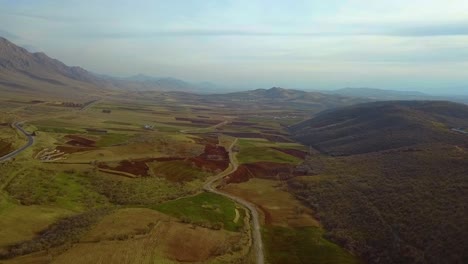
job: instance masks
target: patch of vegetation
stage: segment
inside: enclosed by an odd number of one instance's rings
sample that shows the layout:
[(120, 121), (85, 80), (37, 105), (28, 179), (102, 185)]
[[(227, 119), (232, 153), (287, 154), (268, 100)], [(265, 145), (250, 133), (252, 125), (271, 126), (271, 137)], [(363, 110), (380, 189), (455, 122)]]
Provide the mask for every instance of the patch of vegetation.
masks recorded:
[(100, 137), (101, 138), (97, 141), (96, 146), (101, 147), (108, 147), (110, 146), (122, 144), (127, 142), (131, 137), (130, 135), (124, 134), (113, 133), (109, 133)]
[(292, 156), (284, 153), (280, 151), (275, 150), (268, 147), (262, 146), (262, 144), (258, 145), (258, 140), (252, 140), (254, 141), (243, 139), (239, 140), (240, 152), (237, 156), (239, 162), (242, 163), (268, 162), (289, 163), (298, 164), (302, 160)]
[(266, 257), (269, 263), (274, 264), (281, 264), (285, 263), (292, 264), (300, 264), (304, 263), (313, 264), (330, 264), (337, 263), (344, 264), (359, 263), (358, 259), (335, 244), (323, 238), (324, 232), (321, 228), (314, 227), (291, 228), (275, 226), (268, 226), (263, 229), (263, 238), (266, 248)]
[(230, 231), (239, 231), (243, 226), (243, 221), (238, 221), (234, 224), (236, 204), (232, 201), (222, 196), (215, 194), (205, 192), (195, 196), (167, 202), (153, 207), (152, 208), (159, 211), (176, 217), (180, 219), (184, 222), (191, 223), (214, 229), (219, 229), (223, 228)]
[(92, 188), (99, 193), (107, 197), (109, 201), (115, 204), (120, 205), (150, 206), (161, 203), (166, 201), (175, 199), (181, 196), (188, 195), (194, 192), (194, 189), (199, 187), (202, 183), (189, 185), (184, 185), (173, 183), (161, 178), (154, 177), (150, 177), (131, 179), (118, 176), (104, 175), (89, 176), (92, 183)]
[(105, 208), (93, 210), (78, 215), (67, 217), (58, 221), (39, 233), (34, 239), (16, 244), (8, 247), (0, 252), (0, 259), (5, 259), (27, 254), (51, 248), (51, 247), (64, 246), (79, 242), (79, 238), (87, 231), (90, 229), (91, 225), (95, 223), (104, 216), (108, 214), (112, 210)]
[(106, 203), (106, 198), (93, 191), (86, 177), (77, 175), (73, 173), (57, 173), (36, 168), (33, 170), (25, 172), (13, 179), (8, 186), (7, 190), (10, 195), (18, 200), (24, 205), (55, 205), (61, 208), (78, 211), (88, 208), (92, 208), (101, 206)]
[(310, 158), (306, 163), (312, 168), (321, 168), (316, 170), (317, 175), (296, 178), (289, 181), (289, 190), (313, 209), (327, 230), (327, 237), (351, 250), (358, 253), (370, 263), (457, 263), (463, 263), (467, 256), (466, 238), (468, 234), (467, 213), (468, 196), (466, 190), (468, 183), (468, 152), (466, 148), (450, 146), (420, 146), (415, 149), (376, 153), (335, 158), (323, 156)]
[(55, 133), (72, 134), (82, 134), (85, 132), (81, 130), (70, 129), (62, 127), (58, 127), (42, 126), (36, 126), (39, 131), (51, 133)]

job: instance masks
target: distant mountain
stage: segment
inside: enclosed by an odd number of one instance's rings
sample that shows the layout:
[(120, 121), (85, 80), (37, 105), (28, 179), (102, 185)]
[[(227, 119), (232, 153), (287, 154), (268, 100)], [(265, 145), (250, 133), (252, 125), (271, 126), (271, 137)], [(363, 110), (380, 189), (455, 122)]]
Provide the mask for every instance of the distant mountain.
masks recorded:
[(0, 37), (0, 88), (20, 93), (23, 92), (51, 92), (61, 94), (74, 94), (82, 92), (100, 93), (98, 88), (109, 88), (108, 82), (79, 67), (70, 67), (55, 59), (50, 58), (45, 54), (40, 52), (36, 53), (29, 53), (26, 49), (19, 47), (5, 39)]
[(467, 136), (450, 130), (454, 128), (468, 128), (468, 106), (461, 104), (444, 101), (387, 101), (361, 104), (322, 112), (311, 119), (295, 125), (290, 128), (297, 140), (307, 145), (310, 145), (325, 153), (336, 155), (346, 155), (373, 152), (428, 143), (436, 143), (465, 144), (468, 140)]
[(49, 57), (44, 53), (40, 52), (32, 53), (25, 49), (16, 45), (4, 38), (0, 37), (0, 89), (4, 92), (9, 92), (13, 94), (39, 94), (49, 96), (51, 95), (65, 97), (87, 96), (108, 93), (114, 90), (153, 91), (180, 91), (198, 93), (208, 93), (219, 92), (220, 87), (210, 83), (191, 83), (170, 77), (160, 78), (143, 75), (141, 74), (126, 78), (120, 78), (96, 74), (90, 72), (80, 67), (72, 66), (68, 66), (58, 60)]
[(299, 90), (281, 88), (277, 87), (274, 87), (269, 89), (260, 89), (222, 94), (211, 95), (211, 99), (228, 100), (251, 105), (253, 107), (268, 104), (273, 107), (279, 108), (286, 104), (295, 108), (308, 109), (312, 114), (322, 110), (359, 103), (368, 102), (368, 99), (348, 97), (339, 95), (326, 94), (318, 92), (307, 92)]
[(336, 90), (328, 91), (322, 91), (323, 93), (343, 95), (344, 96), (359, 97), (368, 98), (374, 100), (425, 100), (436, 99), (436, 97), (425, 94), (420, 92), (414, 91), (403, 91), (389, 90), (370, 88), (344, 88)]

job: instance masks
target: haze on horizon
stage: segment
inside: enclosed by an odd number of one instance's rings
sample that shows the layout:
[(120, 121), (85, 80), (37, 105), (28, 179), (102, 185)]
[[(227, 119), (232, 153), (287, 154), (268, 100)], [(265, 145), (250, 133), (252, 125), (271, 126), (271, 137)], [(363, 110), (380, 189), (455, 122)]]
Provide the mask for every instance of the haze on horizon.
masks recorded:
[(253, 88), (277, 86), (301, 89), (335, 89), (345, 87), (369, 87), (399, 90), (414, 90), (439, 94), (468, 94), (468, 0), (417, 0), (413, 1), (393, 0), (370, 1), (360, 0), (338, 1), (235, 1), (223, 0), (191, 1), (176, 0), (170, 1), (109, 1), (0, 0), (0, 35), (32, 51), (41, 51), (70, 65), (78, 65), (98, 73), (119, 76), (128, 76), (140, 73), (162, 77), (169, 76), (194, 81), (209, 81), (230, 87)]

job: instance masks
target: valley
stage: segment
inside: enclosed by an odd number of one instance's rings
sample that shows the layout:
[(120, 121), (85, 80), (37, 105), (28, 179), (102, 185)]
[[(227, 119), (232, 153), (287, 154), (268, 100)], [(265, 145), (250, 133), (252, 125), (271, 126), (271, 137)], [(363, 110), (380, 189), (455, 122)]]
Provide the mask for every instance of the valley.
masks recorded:
[[(462, 263), (466, 256), (467, 181), (468, 169), (468, 105), (446, 101), (375, 101), (370, 98), (279, 88), (261, 89), (221, 94), (205, 94), (186, 92), (192, 85), (169, 78), (151, 78), (144, 76), (122, 79), (96, 75), (78, 67), (70, 67), (42, 53), (31, 53), (4, 39), (0, 39), (0, 242), (0, 263), (270, 263)], [(385, 91), (392, 96), (402, 94)]]
[[(83, 109), (78, 101), (76, 107), (65, 107), (41, 98), (42, 104), (30, 104), (28, 96), (16, 101), (18, 111), (5, 114), (5, 120), (30, 120), (21, 124), (27, 134), (34, 133), (34, 144), (14, 157), (7, 156), (2, 164), (2, 225), (9, 228), (2, 229), (2, 263), (34, 262), (83, 263), (104, 257), (107, 251), (126, 247), (135, 248), (140, 243), (154, 243), (154, 248), (131, 253), (130, 263), (158, 258), (167, 262), (246, 263), (271, 263), (270, 248), (262, 244), (266, 222), (264, 213), (257, 211), (268, 202), (234, 194), (241, 185), (226, 183), (226, 176), (236, 174), (239, 167), (268, 162), (273, 165), (291, 170), (305, 158), (294, 153), (305, 153), (305, 147), (292, 141), (284, 126), (276, 122), (275, 115), (293, 115), (292, 121), (285, 117), (281, 122), (287, 124), (307, 117), (309, 112), (293, 109), (288, 112), (265, 104), (263, 111), (247, 107), (237, 108), (242, 102), (206, 96), (207, 103), (199, 104), (199, 96), (193, 100), (188, 94), (152, 92), (149, 99), (147, 93), (143, 96), (139, 93), (110, 96), (105, 97)], [(119, 222), (106, 226), (109, 231), (91, 239), (97, 253), (86, 253), (80, 262), (73, 256), (84, 253), (91, 235), (102, 223), (116, 216)], [(212, 248), (196, 248), (190, 237), (214, 238)], [(320, 228), (310, 212), (304, 209), (300, 226)], [(16, 221), (20, 215), (35, 214), (33, 222)], [(277, 201), (291, 202), (301, 207), (293, 197), (285, 196)], [(273, 182), (280, 180), (274, 177), (265, 180), (267, 185), (273, 184), (271, 192), (276, 192)], [(169, 228), (174, 231), (162, 240), (160, 232)], [(66, 223), (72, 231), (62, 230), (60, 226)], [(263, 174), (268, 178), (269, 171), (260, 166), (257, 170), (266, 170)], [(170, 245), (187, 250), (172, 250)], [(288, 221), (277, 224), (289, 226)], [(260, 117), (251, 118), (253, 112)], [(78, 221), (75, 229), (71, 223)], [(13, 230), (14, 236), (6, 230)]]

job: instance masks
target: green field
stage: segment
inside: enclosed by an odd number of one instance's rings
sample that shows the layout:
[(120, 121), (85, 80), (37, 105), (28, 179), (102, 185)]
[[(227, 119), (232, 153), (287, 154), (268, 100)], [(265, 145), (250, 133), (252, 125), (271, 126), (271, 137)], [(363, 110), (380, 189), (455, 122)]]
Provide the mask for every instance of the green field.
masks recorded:
[[(236, 223), (233, 221), (236, 216), (236, 204), (232, 201), (219, 195), (205, 192), (195, 196), (186, 198), (182, 198), (177, 200), (163, 203), (152, 208), (156, 210), (176, 217), (184, 221), (216, 228), (221, 227), (230, 231), (239, 231), (243, 226), (243, 221), (241, 220)], [(244, 210), (238, 210), (241, 212)]]
[(25, 205), (46, 205), (55, 206), (59, 208), (75, 211), (82, 211), (91, 208), (107, 204), (105, 197), (97, 193), (90, 187), (90, 183), (88, 179), (84, 177), (72, 174), (64, 173), (60, 173), (54, 174), (50, 171), (45, 171), (37, 170), (23, 177), (17, 177), (8, 185), (7, 190), (10, 195), (18, 200)]
[(239, 139), (240, 152), (237, 156), (239, 162), (242, 163), (267, 162), (290, 163), (297, 164), (301, 162), (301, 160), (295, 157), (273, 149), (269, 148), (271, 146), (277, 146), (279, 147), (283, 145), (290, 146), (292, 144), (275, 144), (267, 141), (261, 140), (243, 139)]
[(333, 264), (337, 263), (344, 264), (356, 264), (360, 262), (352, 255), (335, 244), (323, 238), (324, 231), (321, 228), (315, 227), (290, 228), (275, 226), (263, 228), (263, 234), (266, 250), (266, 257), (269, 263), (274, 264), (281, 264), (285, 263), (292, 264), (300, 264), (304, 263), (311, 264)]
[(131, 137), (131, 135), (125, 134), (109, 133), (111, 134), (108, 134), (101, 136), (100, 140), (97, 141), (96, 146), (101, 147), (107, 147), (119, 144), (122, 144), (128, 141)]

